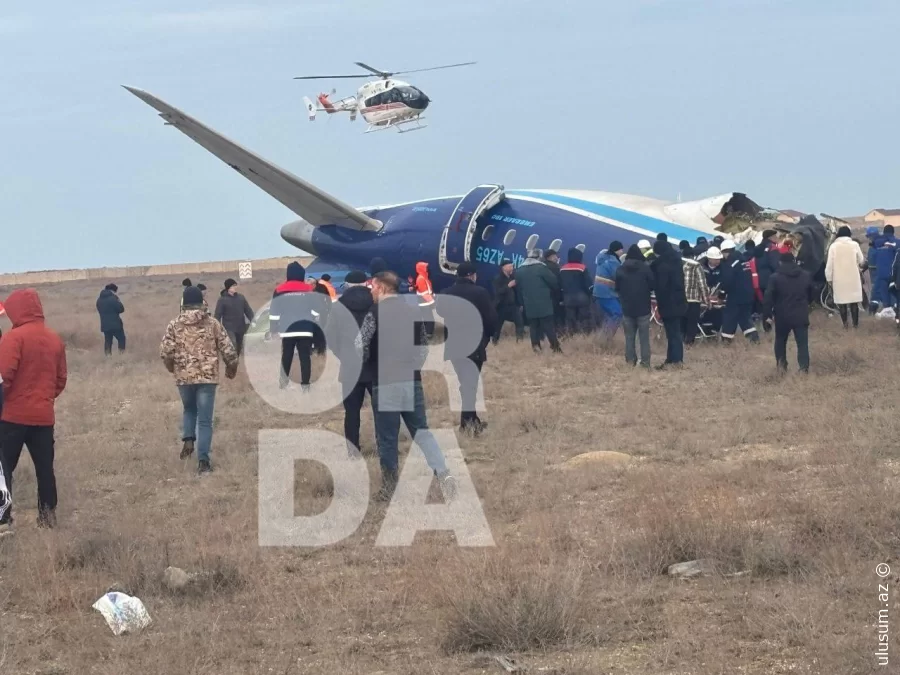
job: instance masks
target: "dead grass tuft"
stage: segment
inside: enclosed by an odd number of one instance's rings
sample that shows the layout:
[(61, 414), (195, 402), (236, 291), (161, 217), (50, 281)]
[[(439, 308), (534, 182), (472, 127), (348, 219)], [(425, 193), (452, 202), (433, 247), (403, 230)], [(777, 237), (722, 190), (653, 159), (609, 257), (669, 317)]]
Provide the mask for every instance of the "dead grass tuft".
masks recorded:
[(583, 636), (584, 607), (581, 595), (581, 571), (570, 566), (551, 564), (523, 565), (519, 562), (508, 564), (487, 563), (472, 576), (470, 583), (461, 588), (449, 589), (442, 599), (452, 612), (446, 627), (444, 647), (448, 652), (469, 652), (487, 650), (522, 651), (568, 645)]

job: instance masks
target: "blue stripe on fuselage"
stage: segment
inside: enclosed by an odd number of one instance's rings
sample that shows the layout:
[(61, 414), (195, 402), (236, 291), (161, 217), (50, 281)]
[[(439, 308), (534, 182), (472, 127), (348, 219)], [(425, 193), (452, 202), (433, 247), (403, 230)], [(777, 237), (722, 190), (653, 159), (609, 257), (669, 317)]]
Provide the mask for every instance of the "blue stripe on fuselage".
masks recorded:
[(672, 238), (686, 240), (692, 243), (700, 236), (709, 238), (711, 233), (686, 227), (664, 220), (624, 209), (582, 199), (539, 191), (525, 190), (509, 190), (506, 194), (513, 196), (519, 195), (537, 198), (542, 200), (567, 206), (612, 219), (643, 230), (649, 235), (654, 236), (660, 232), (664, 232)]

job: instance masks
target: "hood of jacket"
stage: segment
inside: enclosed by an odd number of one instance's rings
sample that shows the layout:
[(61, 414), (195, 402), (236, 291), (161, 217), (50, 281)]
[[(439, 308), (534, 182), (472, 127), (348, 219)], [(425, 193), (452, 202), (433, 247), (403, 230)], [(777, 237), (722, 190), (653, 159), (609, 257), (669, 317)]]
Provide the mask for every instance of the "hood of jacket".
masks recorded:
[(539, 259), (533, 258), (528, 258), (519, 266), (522, 267), (537, 265), (544, 265), (545, 263)]
[(115, 296), (115, 294), (112, 290), (108, 289), (104, 289), (100, 292), (99, 297), (99, 299), (109, 298), (110, 297)]
[(186, 306), (179, 316), (179, 320), (186, 325), (196, 325), (202, 322), (209, 316), (207, 313), (205, 308), (196, 306)]
[(428, 277), (428, 262), (418, 262), (415, 267), (417, 275)]
[(648, 264), (642, 260), (637, 260), (633, 258), (627, 258), (623, 262), (621, 266), (623, 270), (630, 272), (638, 270)]
[(340, 301), (346, 308), (352, 312), (359, 312), (368, 311), (371, 307), (373, 303), (373, 298), (370, 289), (365, 286), (360, 285), (358, 286), (352, 286), (345, 290), (341, 296)]
[(778, 269), (778, 273), (784, 276), (794, 278), (800, 276), (804, 271), (795, 263), (780, 262)]
[(25, 324), (44, 320), (44, 315), (42, 305), (37, 291), (31, 288), (15, 290), (7, 299), (4, 305), (7, 314), (14, 328)]

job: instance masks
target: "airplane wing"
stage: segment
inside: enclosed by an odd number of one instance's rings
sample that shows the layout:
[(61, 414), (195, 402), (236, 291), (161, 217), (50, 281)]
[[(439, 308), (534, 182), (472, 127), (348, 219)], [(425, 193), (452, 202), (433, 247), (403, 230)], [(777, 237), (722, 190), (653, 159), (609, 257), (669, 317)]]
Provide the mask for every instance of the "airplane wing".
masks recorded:
[(383, 223), (367, 216), (363, 213), (294, 175), (276, 166), (230, 140), (174, 107), (143, 90), (125, 86), (127, 90), (158, 111), (167, 124), (176, 128), (315, 227), (331, 224), (354, 230), (380, 230)]

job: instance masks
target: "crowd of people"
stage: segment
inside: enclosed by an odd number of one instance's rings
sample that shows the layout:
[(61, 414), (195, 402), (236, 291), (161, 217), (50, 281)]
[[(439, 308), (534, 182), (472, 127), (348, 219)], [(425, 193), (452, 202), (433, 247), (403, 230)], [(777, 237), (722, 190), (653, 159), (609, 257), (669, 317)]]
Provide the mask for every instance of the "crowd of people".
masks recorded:
[[(458, 427), (466, 434), (479, 435), (489, 427), (476, 410), (477, 390), (490, 345), (501, 341), (505, 323), (513, 323), (516, 341), (524, 340), (527, 325), (533, 351), (541, 352), (545, 338), (553, 352), (562, 353), (561, 336), (596, 333), (607, 343), (623, 326), (627, 364), (651, 368), (651, 325), (658, 324), (666, 335), (666, 357), (657, 369), (682, 368), (685, 349), (701, 336), (732, 342), (739, 327), (750, 343), (759, 343), (758, 322), (767, 333), (773, 329), (776, 366), (787, 371), (787, 341), (794, 335), (800, 372), (809, 372), (809, 310), (816, 294), (814, 276), (823, 272), (845, 328), (857, 327), (866, 301), (863, 276), (868, 269), (873, 289), (869, 310), (874, 313), (897, 305), (896, 288), (900, 281), (900, 257), (892, 226), (880, 231), (868, 229), (869, 250), (865, 256), (848, 227), (842, 227), (828, 249), (823, 271), (803, 269), (791, 248), (773, 229), (764, 232), (761, 244), (748, 243), (741, 249), (723, 237), (671, 244), (664, 233), (626, 248), (615, 240), (597, 256), (592, 274), (578, 248), (569, 249), (565, 264), (559, 265), (557, 252), (532, 249), (517, 269), (509, 259), (502, 260), (489, 290), (477, 283), (477, 268), (468, 262), (458, 265), (456, 282), (442, 293), (468, 301), (481, 317), (477, 345), (469, 354), (444, 353), (459, 377), (462, 406)], [(313, 355), (330, 349), (340, 361), (339, 378), (343, 389), (344, 431), (349, 457), (359, 458), (361, 415), (367, 393), (371, 400), (382, 482), (377, 499), (389, 500), (397, 484), (400, 424), (404, 423), (436, 476), (446, 499), (453, 499), (458, 489), (430, 427), (420, 374), (435, 327), (435, 299), (426, 263), (420, 263), (409, 283), (416, 299), (402, 298), (400, 278), (378, 257), (367, 272), (350, 271), (339, 295), (327, 274), (316, 280), (296, 261), (287, 266), (285, 280), (275, 288), (270, 306), (270, 330), (281, 342), (279, 385), (288, 389), (295, 353), (300, 363), (300, 392), (310, 391)], [(54, 469), (54, 403), (67, 384), (66, 352), (62, 339), (45, 326), (40, 297), (32, 288), (13, 291), (4, 308), (14, 327), (0, 339), (0, 534), (12, 523), (12, 478), (24, 447), (34, 462), (38, 487), (38, 525), (53, 528), (57, 499)], [(167, 325), (158, 354), (174, 378), (183, 406), (181, 459), (197, 454), (199, 475), (210, 474), (215, 397), (222, 360), (227, 378), (235, 378), (247, 328), (255, 314), (234, 279), (227, 280), (211, 313), (204, 286), (184, 279), (179, 314)], [(124, 306), (113, 283), (104, 287), (96, 303), (106, 354), (125, 351)], [(334, 301), (340, 303), (355, 320), (352, 329), (333, 327), (328, 319)], [(416, 326), (411, 344), (390, 336), (393, 326)]]

